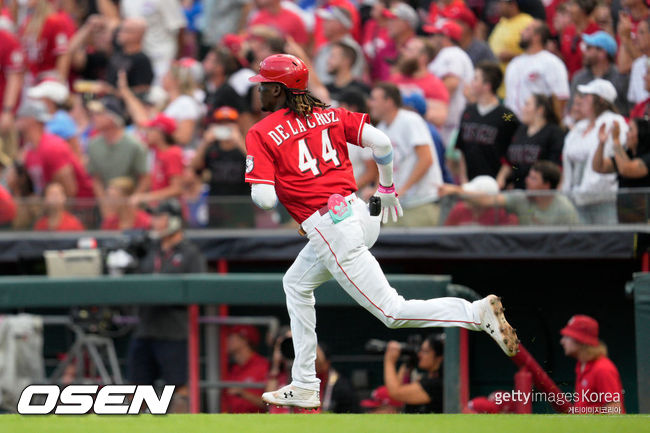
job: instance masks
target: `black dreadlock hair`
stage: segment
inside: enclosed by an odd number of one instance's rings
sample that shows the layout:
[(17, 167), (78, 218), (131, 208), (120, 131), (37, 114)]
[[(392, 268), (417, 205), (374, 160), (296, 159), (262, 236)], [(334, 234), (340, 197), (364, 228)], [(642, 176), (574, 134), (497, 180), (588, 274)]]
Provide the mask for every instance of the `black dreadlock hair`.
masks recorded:
[(313, 108), (329, 108), (330, 106), (309, 93), (309, 91), (305, 91), (295, 92), (283, 85), (284, 90), (287, 97), (286, 101), (286, 105), (296, 116), (306, 118), (312, 118)]

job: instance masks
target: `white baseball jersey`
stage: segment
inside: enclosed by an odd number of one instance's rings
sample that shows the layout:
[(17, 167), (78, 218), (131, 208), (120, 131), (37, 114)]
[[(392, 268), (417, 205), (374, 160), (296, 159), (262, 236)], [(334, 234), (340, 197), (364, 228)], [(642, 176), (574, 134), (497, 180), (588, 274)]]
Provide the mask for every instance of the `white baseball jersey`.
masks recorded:
[(520, 118), (521, 110), (526, 101), (532, 94), (553, 95), (558, 99), (565, 100), (569, 98), (570, 91), (567, 68), (559, 58), (545, 49), (535, 54), (523, 54), (514, 58), (507, 66), (505, 74), (505, 90), (506, 94), (504, 104), (509, 108)]

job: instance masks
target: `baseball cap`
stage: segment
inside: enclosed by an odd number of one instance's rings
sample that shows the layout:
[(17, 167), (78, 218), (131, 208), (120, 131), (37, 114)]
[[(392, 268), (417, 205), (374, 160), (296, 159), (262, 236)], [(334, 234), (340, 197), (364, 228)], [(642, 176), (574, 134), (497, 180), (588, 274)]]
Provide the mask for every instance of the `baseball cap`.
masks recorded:
[(44, 98), (49, 99), (58, 104), (62, 104), (69, 98), (69, 90), (67, 86), (57, 81), (50, 79), (43, 81), (37, 85), (28, 89), (27, 94), (28, 98), (39, 99)]
[(334, 6), (328, 5), (327, 7), (321, 8), (316, 11), (316, 14), (323, 19), (328, 20), (335, 20), (340, 22), (344, 27), (348, 29), (352, 28), (353, 24), (352, 20), (348, 11), (341, 7)]
[(402, 93), (402, 101), (403, 105), (409, 107), (413, 109), (418, 113), (423, 116), (426, 112), (427, 107), (426, 106), (426, 101), (423, 95), (417, 92), (413, 92), (406, 94)]
[(467, 192), (471, 192), (489, 194), (497, 194), (499, 191), (499, 187), (497, 181), (493, 177), (485, 175), (481, 175), (473, 178), (470, 182), (466, 183), (461, 186), (463, 190)]
[(106, 96), (99, 99), (93, 99), (87, 103), (87, 109), (92, 113), (106, 113), (116, 117), (117, 123), (121, 122), (123, 124), (125, 120), (124, 117), (124, 108), (120, 100), (115, 97), (111, 96)]
[(444, 35), (457, 42), (462, 38), (462, 29), (460, 25), (454, 21), (450, 20), (445, 20), (432, 25), (427, 25), (423, 26), (423, 30), (428, 33), (433, 34), (440, 34)]
[(47, 107), (43, 101), (35, 99), (26, 99), (21, 105), (17, 113), (16, 117), (21, 118), (30, 117), (42, 123), (46, 123), (51, 120), (52, 116), (48, 111)]
[(261, 339), (259, 331), (257, 328), (251, 325), (234, 325), (229, 330), (228, 335), (238, 335), (247, 341), (249, 345), (254, 347), (258, 345)]
[(386, 386), (381, 386), (372, 391), (371, 399), (365, 399), (361, 401), (360, 405), (365, 408), (372, 409), (377, 408), (383, 406), (391, 406), (397, 408), (403, 407), (403, 403), (393, 399), (389, 396), (388, 390)]
[(382, 13), (384, 17), (391, 19), (401, 19), (407, 21), (411, 28), (416, 29), (418, 25), (418, 16), (415, 10), (410, 6), (404, 3), (398, 3), (389, 9), (385, 9)]
[(477, 23), (477, 20), (473, 12), (467, 7), (463, 5), (457, 5), (452, 7), (442, 9), (441, 14), (442, 17), (452, 20), (465, 23), (469, 28), (474, 29)]
[(617, 97), (617, 91), (612, 83), (603, 79), (599, 78), (594, 80), (584, 85), (578, 85), (577, 88), (578, 92), (585, 94), (589, 94), (596, 95), (613, 104)]
[(569, 321), (567, 325), (560, 331), (561, 335), (571, 337), (580, 343), (592, 346), (598, 346), (599, 344), (598, 336), (599, 328), (598, 322), (592, 317), (584, 315), (574, 315)]
[(194, 82), (199, 84), (203, 82), (204, 78), (204, 72), (202, 63), (193, 58), (189, 57), (184, 57), (174, 62), (174, 65), (179, 67), (188, 69), (191, 75)]
[(239, 118), (239, 114), (237, 110), (229, 106), (222, 106), (216, 109), (215, 109), (212, 116), (212, 120), (218, 122), (236, 122)]
[(171, 135), (175, 132), (176, 128), (176, 122), (173, 118), (169, 117), (162, 113), (159, 113), (158, 115), (146, 123), (144, 126), (148, 128), (156, 128), (160, 130), (166, 134)]
[(616, 55), (617, 49), (617, 44), (615, 39), (610, 35), (606, 32), (601, 30), (591, 34), (583, 34), (582, 38), (584, 42), (587, 46), (594, 46), (602, 49), (606, 51), (612, 57)]

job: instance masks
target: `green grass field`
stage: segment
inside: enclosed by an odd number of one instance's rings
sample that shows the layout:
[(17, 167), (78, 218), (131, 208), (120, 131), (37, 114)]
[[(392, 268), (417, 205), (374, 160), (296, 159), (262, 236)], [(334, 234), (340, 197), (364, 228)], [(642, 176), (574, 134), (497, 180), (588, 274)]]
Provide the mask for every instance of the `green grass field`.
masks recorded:
[(650, 416), (646, 415), (437, 415), (335, 415), (327, 414), (304, 415), (205, 415), (134, 416), (32, 416), (0, 415), (0, 433), (103, 433), (107, 432), (132, 433), (251, 433), (255, 432), (284, 433), (468, 433), (480, 432), (501, 433), (536, 433), (540, 432), (561, 433), (606, 433), (610, 432), (633, 433), (650, 432)]

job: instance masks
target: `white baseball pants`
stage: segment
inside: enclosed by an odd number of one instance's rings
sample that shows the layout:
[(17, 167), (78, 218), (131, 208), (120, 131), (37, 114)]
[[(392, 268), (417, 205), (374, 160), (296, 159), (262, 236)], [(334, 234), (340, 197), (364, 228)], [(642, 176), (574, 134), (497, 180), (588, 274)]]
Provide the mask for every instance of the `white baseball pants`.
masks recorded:
[(282, 279), (291, 326), (295, 356), (292, 371), (292, 384), (301, 388), (318, 390), (320, 381), (316, 376), (315, 367), (317, 340), (314, 290), (323, 283), (334, 277), (344, 290), (359, 304), (390, 328), (459, 327), (480, 331), (478, 310), (471, 303), (463, 299), (450, 297), (425, 300), (406, 300), (391, 287), (377, 261), (368, 249), (377, 241), (379, 230), (379, 217), (370, 217), (368, 206), (353, 195), (346, 197), (351, 203), (353, 215), (335, 225), (328, 213), (322, 216), (318, 211), (301, 224), (310, 239)]

